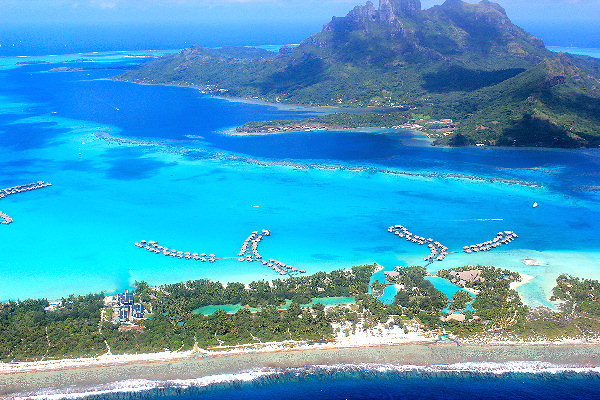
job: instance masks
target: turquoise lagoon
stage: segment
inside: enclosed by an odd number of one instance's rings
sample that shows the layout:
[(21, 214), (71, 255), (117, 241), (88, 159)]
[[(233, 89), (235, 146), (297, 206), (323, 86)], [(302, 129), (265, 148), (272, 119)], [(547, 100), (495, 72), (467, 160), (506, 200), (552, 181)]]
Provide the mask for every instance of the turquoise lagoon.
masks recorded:
[[(463, 291), (468, 293), (474, 301), (475, 296), (470, 292), (454, 284), (446, 279), (440, 277), (434, 276), (428, 276), (425, 278), (433, 284), (435, 288), (439, 290), (446, 295), (449, 301), (450, 302), (456, 292)], [(464, 309), (468, 311), (473, 311), (472, 304), (472, 300)], [(450, 304), (441, 312), (443, 313), (450, 312)], [(461, 312), (465, 310), (463, 310), (457, 310), (457, 312)]]
[[(188, 88), (145, 86), (105, 80), (142, 60), (115, 53), (101, 54), (82, 71), (49, 73), (56, 66), (82, 67), (69, 61), (82, 55), (41, 58), (52, 64), (16, 66), (17, 58), (0, 58), (0, 188), (43, 179), (52, 183), (53, 187), (0, 199), (0, 209), (15, 219), (13, 225), (0, 225), (0, 300), (34, 297), (57, 298), (71, 293), (114, 292), (130, 287), (137, 279), (159, 284), (204, 278), (230, 282), (279, 277), (259, 264), (226, 259), (213, 264), (169, 258), (137, 249), (132, 243), (146, 238), (183, 251), (214, 253), (219, 257), (235, 257), (243, 241), (253, 230), (270, 229), (272, 233), (258, 248), (264, 257), (278, 259), (312, 273), (376, 262), (390, 270), (399, 265), (422, 265), (427, 249), (397, 238), (386, 231), (390, 224), (403, 224), (417, 234), (432, 237), (454, 250), (492, 238), (500, 230), (515, 230), (520, 239), (493, 252), (473, 254), (455, 253), (429, 267), (429, 272), (470, 264), (497, 265), (536, 277), (518, 290), (529, 305), (546, 305), (556, 276), (563, 272), (600, 279), (600, 153), (597, 149), (577, 150), (505, 149), (434, 149), (420, 134), (406, 130), (384, 130), (305, 133), (255, 137), (230, 137), (218, 132), (252, 119), (297, 118), (323, 111), (215, 99)], [(524, 258), (534, 259), (533, 265), (525, 265)]]
[[(242, 309), (247, 309), (252, 312), (257, 312), (262, 309), (241, 305), (243, 304), (228, 304), (226, 305), (210, 305), (199, 308), (193, 311), (193, 313), (207, 315), (211, 315), (217, 311), (222, 310), (229, 314), (233, 314)], [(325, 306), (333, 306), (351, 304), (355, 303), (355, 297), (323, 297), (321, 298), (313, 298), (309, 303), (300, 305), (304, 308), (311, 307), (317, 304), (321, 304)], [(291, 300), (287, 300), (285, 305), (282, 306), (278, 309), (283, 310), (288, 309), (292, 302)]]

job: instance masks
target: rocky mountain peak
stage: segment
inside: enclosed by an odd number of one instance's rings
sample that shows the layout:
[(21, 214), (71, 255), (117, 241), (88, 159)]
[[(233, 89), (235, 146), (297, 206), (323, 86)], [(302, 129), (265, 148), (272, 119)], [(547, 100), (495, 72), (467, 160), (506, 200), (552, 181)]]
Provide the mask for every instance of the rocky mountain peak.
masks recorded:
[(420, 0), (379, 0), (379, 15), (381, 22), (390, 23), (398, 17), (412, 17), (421, 11), (421, 4)]
[(442, 10), (455, 15), (462, 15), (468, 18), (475, 18), (479, 20), (485, 20), (487, 23), (496, 25), (511, 24), (510, 20), (507, 16), (506, 12), (503, 7), (496, 3), (487, 0), (483, 0), (476, 4), (467, 3), (461, 0), (446, 0), (439, 8)]
[[(543, 42), (512, 24), (505, 11), (501, 6), (488, 0), (483, 0), (478, 3), (468, 3), (461, 0), (447, 0), (440, 5), (422, 11), (420, 0), (379, 0), (378, 10), (370, 0), (365, 5), (356, 7), (344, 17), (335, 17), (324, 27), (323, 31), (311, 36), (302, 44), (330, 50), (322, 52), (330, 58), (365, 60), (376, 60), (380, 63), (396, 61), (439, 60), (486, 69), (531, 66), (544, 58), (546, 52)], [(301, 44), (299, 51), (308, 50)], [(340, 45), (346, 48), (342, 53)], [(502, 59), (499, 54), (507, 54)]]
[(346, 17), (333, 17), (329, 23), (325, 24), (323, 30), (326, 31), (346, 31), (361, 30), (367, 32), (369, 31), (369, 22), (377, 20), (377, 11), (371, 1), (369, 1), (363, 6), (356, 6), (348, 13)]

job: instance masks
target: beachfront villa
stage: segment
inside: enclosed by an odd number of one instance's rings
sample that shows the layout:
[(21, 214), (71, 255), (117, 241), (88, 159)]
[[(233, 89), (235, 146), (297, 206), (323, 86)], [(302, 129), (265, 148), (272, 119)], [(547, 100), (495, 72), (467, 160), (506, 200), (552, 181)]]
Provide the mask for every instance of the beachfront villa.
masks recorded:
[(132, 322), (136, 319), (144, 319), (146, 312), (143, 304), (134, 302), (134, 293), (127, 290), (123, 293), (119, 293), (116, 297), (116, 302), (114, 297), (109, 297), (105, 298), (105, 305), (112, 305), (113, 307), (115, 318), (114, 320), (120, 323), (128, 322)]

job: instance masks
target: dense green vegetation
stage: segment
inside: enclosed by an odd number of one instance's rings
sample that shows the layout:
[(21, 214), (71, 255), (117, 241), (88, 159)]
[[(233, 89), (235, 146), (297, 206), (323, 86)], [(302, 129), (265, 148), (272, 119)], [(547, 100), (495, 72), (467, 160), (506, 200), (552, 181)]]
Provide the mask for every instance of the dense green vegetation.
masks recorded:
[[(559, 312), (542, 308), (533, 310), (524, 306), (515, 290), (510, 289), (510, 283), (520, 281), (519, 274), (503, 269), (484, 266), (469, 266), (439, 271), (439, 275), (477, 293), (472, 312), (464, 311), (465, 321), (442, 320), (440, 313), (449, 300), (426, 279), (427, 273), (424, 267), (407, 267), (399, 270), (399, 275), (391, 280), (400, 287), (393, 304), (387, 305), (367, 293), (369, 280), (375, 269), (374, 264), (354, 268), (270, 282), (258, 281), (245, 286), (239, 283), (222, 284), (205, 280), (193, 281), (153, 288), (143, 282), (136, 283), (136, 301), (141, 301), (153, 313), (134, 324), (114, 324), (110, 315), (111, 308), (104, 307), (104, 294), (64, 297), (58, 307), (52, 308), (46, 300), (29, 300), (5, 303), (0, 308), (0, 361), (28, 361), (104, 354), (110, 348), (113, 354), (169, 350), (189, 350), (196, 346), (207, 348), (274, 341), (296, 340), (312, 342), (328, 341), (338, 334), (351, 334), (359, 329), (366, 330), (398, 327), (406, 329), (415, 323), (438, 333), (442, 329), (466, 338), (476, 335), (499, 335), (505, 337), (531, 339), (554, 339), (568, 337), (596, 337), (600, 332), (600, 282), (563, 275), (558, 276), (552, 299), (560, 301)], [(208, 316), (192, 313), (195, 308), (206, 304), (240, 304), (261, 307), (255, 314), (245, 307), (232, 315), (220, 310)], [(311, 297), (354, 296), (356, 303), (326, 308), (320, 304), (301, 308)], [(450, 303), (450, 309), (461, 310), (472, 299), (465, 291), (458, 291)], [(286, 310), (278, 309), (287, 300), (293, 300)]]
[(200, 347), (207, 348), (222, 345), (233, 345), (273, 341), (294, 340), (323, 341), (328, 339), (332, 333), (330, 321), (326, 317), (322, 305), (318, 304), (310, 308), (301, 308), (298, 303), (292, 303), (286, 311), (281, 311), (273, 306), (267, 306), (257, 313), (252, 313), (245, 308), (232, 315), (220, 310), (209, 316), (186, 314), (182, 321), (176, 322), (179, 318), (173, 319), (171, 315), (156, 314), (142, 322), (143, 331), (118, 332), (118, 326), (110, 323), (104, 323), (103, 332), (107, 339), (113, 353), (161, 351), (166, 348), (172, 350), (190, 350), (196, 342)]
[(384, 292), (386, 287), (386, 283), (377, 281), (376, 281), (371, 284), (372, 289), (372, 292), (373, 296), (377, 297), (382, 296)]
[(399, 270), (399, 276), (390, 278), (390, 281), (399, 285), (397, 293), (394, 300), (394, 304), (402, 308), (405, 315), (412, 316), (417, 316), (422, 323), (429, 329), (433, 329), (442, 324), (439, 317), (441, 310), (447, 306), (448, 300), (445, 294), (435, 288), (432, 283), (425, 279), (427, 272), (424, 267), (406, 267)]
[(552, 339), (565, 337), (578, 338), (597, 338), (600, 331), (600, 311), (598, 299), (600, 295), (600, 282), (596, 280), (582, 279), (568, 275), (561, 275), (557, 278), (551, 299), (559, 302), (558, 311), (541, 308), (531, 311), (527, 318), (522, 334), (525, 337), (539, 337)]
[[(543, 42), (512, 24), (501, 6), (485, 1), (475, 5), (453, 0), (423, 11), (418, 0), (385, 0), (383, 9), (377, 11), (371, 3), (356, 7), (346, 17), (334, 19), (319, 32), (311, 36), (294, 48), (283, 47), (277, 55), (262, 50), (243, 48), (211, 49), (196, 47), (151, 61), (115, 79), (146, 83), (192, 85), (208, 93), (259, 99), (274, 102), (366, 108), (364, 113), (339, 113), (303, 120), (302, 124), (324, 124), (331, 128), (390, 127), (414, 122), (424, 116), (435, 119), (453, 119), (454, 125), (448, 129), (432, 126), (422, 127), (441, 145), (465, 145), (479, 143), (491, 145), (570, 147), (600, 145), (600, 61), (585, 57), (551, 53), (545, 49)], [(250, 131), (257, 126), (285, 127), (294, 124), (289, 121), (264, 121), (243, 126), (241, 131)], [(381, 112), (367, 108), (371, 106), (398, 108), (393, 112)]]
[[(145, 282), (136, 282), (136, 300), (151, 306), (153, 314), (138, 324), (141, 329), (124, 330), (112, 323), (109, 316), (100, 321), (104, 295), (72, 296), (63, 300), (55, 311), (45, 309), (48, 305), (47, 300), (28, 300), (21, 302), (8, 302), (0, 307), (0, 361), (20, 361), (102, 354), (107, 351), (105, 340), (113, 353), (161, 351), (166, 348), (173, 350), (181, 348), (190, 350), (195, 343), (202, 347), (216, 346), (220, 344), (233, 345), (262, 341), (294, 339), (299, 340), (327, 340), (332, 334), (331, 321), (326, 318), (322, 305), (318, 304), (310, 308), (301, 308), (300, 304), (308, 303), (314, 297), (353, 296), (366, 293), (375, 265), (364, 265), (342, 270), (267, 282), (257, 281), (250, 283), (247, 290), (242, 283), (228, 283), (225, 288), (221, 283), (204, 280), (192, 281), (152, 288)], [(232, 316), (221, 310), (210, 316), (192, 314), (195, 308), (206, 305), (239, 304), (263, 307), (260, 312), (253, 314), (244, 308)], [(286, 312), (277, 309), (288, 300), (293, 300)]]
[(98, 331), (98, 327), (104, 296), (100, 294), (84, 296), (71, 296), (62, 300), (62, 307), (55, 311), (44, 311), (49, 304), (47, 300), (28, 300), (20, 302), (8, 302), (0, 306), (0, 360), (5, 361), (17, 360), (21, 361), (38, 360), (42, 358), (61, 358), (78, 356), (82, 354), (100, 354), (106, 352), (102, 336)]
[(458, 290), (453, 296), (450, 304), (449, 309), (453, 311), (459, 311), (465, 309), (466, 305), (471, 302), (471, 297), (467, 292)]
[[(470, 323), (474, 325), (484, 325), (487, 330), (509, 331), (519, 326), (527, 313), (527, 309), (522, 303), (518, 294), (515, 290), (510, 289), (510, 283), (520, 281), (520, 275), (512, 271), (486, 266), (477, 265), (439, 271), (437, 275), (448, 280), (455, 280), (458, 285), (475, 290), (477, 294), (472, 306), (479, 319)], [(455, 277), (453, 273), (459, 273), (464, 271), (479, 271), (479, 277), (470, 281), (465, 281)], [(474, 327), (478, 330), (483, 330), (483, 327)], [(469, 324), (462, 324), (462, 328)]]
[(407, 319), (403, 314), (402, 309), (394, 304), (386, 305), (377, 299), (370, 295), (363, 294), (356, 297), (356, 303), (347, 307), (339, 306), (330, 308), (327, 312), (327, 316), (330, 321), (338, 323), (349, 323), (351, 328), (346, 328), (345, 334), (355, 333), (359, 328), (365, 331), (374, 328), (380, 324), (388, 328), (392, 328), (397, 326), (402, 328)]
[(587, 314), (596, 317), (600, 317), (600, 282), (594, 280), (577, 278), (572, 276), (562, 274), (557, 279), (557, 284), (554, 288), (551, 300), (562, 300), (561, 309), (567, 312)]
[(221, 283), (208, 280), (199, 280), (161, 286), (157, 288), (151, 288), (144, 282), (136, 282), (136, 292), (143, 303), (152, 303), (154, 314), (170, 313), (175, 318), (183, 318), (197, 308), (210, 305), (240, 304), (253, 307), (276, 306), (284, 305), (286, 300), (291, 300), (299, 304), (305, 304), (310, 302), (312, 298), (321, 297), (349, 297), (367, 292), (370, 278), (375, 268), (375, 265), (355, 266), (350, 270), (338, 270), (327, 273), (321, 272), (308, 276), (297, 276), (286, 279), (277, 279), (270, 282), (264, 281), (254, 281), (248, 284), (248, 290), (242, 283), (228, 283), (225, 287)]
[(471, 282), (463, 282), (463, 286), (473, 289), (477, 292), (476, 300), (472, 303), (475, 313), (465, 312), (468, 318), (466, 322), (460, 323), (452, 322), (446, 323), (446, 329), (465, 337), (474, 334), (485, 335), (494, 335), (511, 338), (552, 340), (568, 337), (588, 338), (597, 336), (600, 331), (600, 315), (596, 298), (600, 293), (600, 282), (591, 280), (582, 280), (564, 275), (558, 277), (552, 300), (561, 300), (560, 312), (542, 308), (533, 309), (523, 306), (517, 292), (510, 289), (510, 283), (520, 281), (518, 273), (492, 267), (469, 266), (460, 268), (440, 271), (438, 275), (447, 279), (460, 280), (451, 273), (455, 272), (481, 270), (481, 278)]
[[(143, 322), (144, 332), (115, 333), (116, 326), (105, 324), (112, 337), (109, 341), (111, 348), (120, 351), (154, 351), (165, 348), (176, 349), (180, 347), (191, 349), (195, 341), (201, 348), (220, 345), (233, 345), (257, 342), (256, 338), (263, 342), (277, 340), (327, 340), (332, 334), (330, 321), (325, 317), (322, 305), (318, 304), (306, 309), (299, 305), (309, 303), (312, 298), (321, 297), (353, 296), (366, 293), (371, 275), (375, 269), (375, 265), (356, 266), (349, 270), (339, 270), (328, 273), (320, 272), (313, 275), (292, 277), (284, 280), (278, 279), (271, 282), (261, 281), (250, 282), (247, 288), (242, 283), (230, 283), (225, 286), (220, 283), (206, 280), (191, 281), (152, 288), (143, 282), (136, 283), (136, 291), (141, 302), (152, 304), (152, 317)], [(221, 310), (209, 316), (205, 316), (191, 313), (196, 308), (209, 305), (240, 304), (262, 308), (257, 314), (244, 308), (231, 316)], [(284, 305), (286, 300), (292, 300), (292, 304), (283, 312), (277, 308)]]

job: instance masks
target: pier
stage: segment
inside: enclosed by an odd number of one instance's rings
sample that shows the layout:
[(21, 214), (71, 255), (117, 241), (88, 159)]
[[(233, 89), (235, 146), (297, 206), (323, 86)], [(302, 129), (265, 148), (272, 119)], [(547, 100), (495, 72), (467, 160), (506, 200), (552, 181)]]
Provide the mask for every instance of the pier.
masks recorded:
[[(8, 196), (16, 194), (35, 190), (47, 187), (53, 184), (42, 181), (39, 181), (30, 183), (2, 189), (0, 189), (0, 200)], [(0, 224), (8, 225), (12, 223), (13, 219), (7, 214), (1, 211), (0, 212)]]
[[(427, 238), (413, 234), (405, 227), (401, 225), (388, 226), (388, 232), (392, 233), (400, 238), (403, 238), (407, 241), (420, 245), (427, 245), (431, 253), (423, 259), (428, 263), (424, 266), (428, 266), (434, 262), (439, 261), (443, 261), (448, 254), (460, 252), (461, 251), (453, 251), (449, 252), (447, 247), (436, 241), (431, 238)], [(462, 251), (469, 254), (479, 252), (489, 251), (493, 249), (510, 243), (519, 236), (512, 231), (501, 231), (493, 239), (480, 243), (463, 247)]]
[(270, 236), (270, 231), (265, 229), (261, 231), (253, 231), (244, 241), (238, 254), (238, 261), (241, 262), (247, 261), (248, 262), (260, 261), (262, 265), (271, 269), (277, 274), (291, 276), (295, 274), (302, 274), (306, 272), (304, 269), (300, 269), (284, 263), (275, 259), (263, 260), (261, 255), (258, 250), (258, 245), (266, 236)]
[(1, 224), (5, 224), (7, 225), (13, 222), (13, 219), (5, 213), (1, 211), (0, 212), (0, 219), (2, 220), (0, 223)]
[(463, 247), (463, 251), (466, 253), (480, 252), (489, 251), (493, 249), (509, 243), (518, 237), (518, 235), (512, 231), (503, 231), (505, 232), (500, 232), (491, 240), (484, 242), (476, 244)]
[(210, 254), (178, 250), (174, 248), (169, 248), (165, 246), (160, 245), (157, 241), (150, 241), (142, 240), (139, 242), (135, 242), (134, 245), (138, 248), (144, 249), (150, 252), (157, 254), (163, 254), (164, 256), (198, 261), (203, 262), (209, 262), (214, 263), (217, 259), (215, 254)]
[[(280, 275), (292, 276), (307, 273), (304, 269), (297, 268), (274, 259), (264, 260), (258, 249), (258, 244), (266, 237), (271, 235), (269, 230), (264, 229), (261, 231), (254, 231), (245, 239), (237, 256), (238, 262), (251, 262), (260, 261), (262, 265), (266, 266)], [(156, 241), (141, 240), (140, 242), (135, 242), (133, 246), (157, 254), (162, 254), (168, 257), (214, 263), (218, 260), (229, 259), (236, 259), (236, 257), (222, 257), (218, 258), (213, 254), (185, 251), (167, 247), (160, 244)]]
[(39, 181), (31, 183), (16, 186), (8, 188), (0, 189), (0, 199), (4, 198), (10, 195), (39, 189), (47, 187), (52, 185), (51, 183), (47, 183), (43, 181)]
[(425, 261), (428, 261), (428, 265), (436, 261), (442, 261), (448, 254), (448, 248), (437, 241), (429, 237), (427, 238), (413, 234), (405, 227), (401, 225), (396, 225), (388, 227), (388, 232), (392, 233), (400, 238), (403, 238), (407, 241), (420, 245), (427, 245), (430, 251), (429, 255), (424, 258)]
[(262, 241), (264, 236), (270, 236), (270, 230), (263, 229), (260, 233), (258, 231), (254, 231), (245, 239), (241, 248), (238, 254), (238, 261), (242, 262), (245, 261), (251, 262), (253, 261), (262, 259), (262, 257), (258, 251), (258, 244)]

